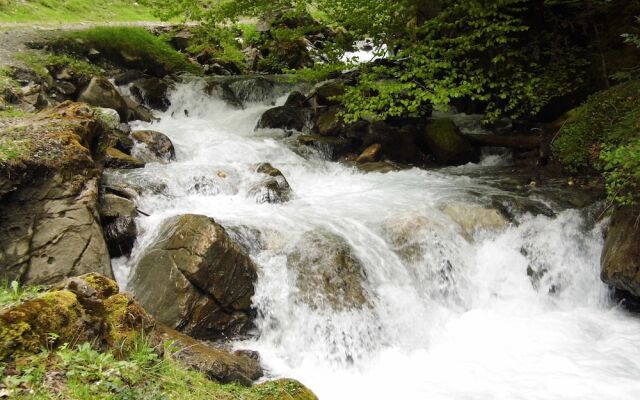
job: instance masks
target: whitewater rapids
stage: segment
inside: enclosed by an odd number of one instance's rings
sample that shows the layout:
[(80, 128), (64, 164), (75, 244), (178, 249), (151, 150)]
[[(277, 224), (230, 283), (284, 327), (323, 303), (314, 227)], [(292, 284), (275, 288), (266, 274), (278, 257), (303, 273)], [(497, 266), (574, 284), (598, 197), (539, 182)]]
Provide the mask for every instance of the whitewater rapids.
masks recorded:
[[(294, 138), (275, 130), (254, 132), (255, 123), (272, 102), (254, 103), (241, 110), (205, 94), (198, 82), (178, 86), (171, 99), (173, 105), (156, 124), (139, 124), (133, 128), (158, 130), (168, 135), (176, 147), (178, 161), (167, 165), (152, 163), (142, 170), (125, 172), (127, 179), (164, 190), (146, 192), (138, 200), (138, 208), (151, 215), (138, 218), (140, 236), (130, 260), (114, 260), (119, 283), (124, 286), (137, 256), (152, 239), (161, 221), (173, 215), (189, 213), (208, 215), (235, 232), (260, 232), (271, 245), (248, 247), (260, 270), (253, 302), (258, 314), (256, 337), (235, 343), (236, 347), (259, 351), (269, 377), (294, 377), (312, 389), (323, 400), (386, 399), (571, 399), (640, 399), (640, 320), (617, 307), (599, 278), (603, 223), (594, 223), (589, 212), (563, 208), (542, 196), (534, 201), (555, 212), (550, 216), (515, 209), (513, 222), (505, 229), (465, 236), (457, 224), (440, 210), (451, 202), (489, 203), (493, 199), (519, 196), (481, 176), (483, 165), (463, 167), (474, 171), (472, 178), (458, 168), (429, 171), (414, 168), (390, 173), (363, 173), (351, 167), (325, 160), (320, 152), (297, 149)], [(364, 287), (370, 306), (353, 310), (335, 310), (330, 307), (312, 307), (298, 300), (297, 272), (287, 266), (287, 254), (305, 232), (320, 229), (341, 236), (365, 269)], [(292, 200), (282, 204), (259, 204), (247, 193), (258, 178), (252, 165), (266, 161), (282, 171), (294, 193)], [(397, 221), (417, 219), (434, 221), (435, 230), (417, 230), (412, 240), (424, 256), (414, 263), (402, 259), (384, 229)], [(537, 281), (531, 278), (531, 268), (543, 272)]]

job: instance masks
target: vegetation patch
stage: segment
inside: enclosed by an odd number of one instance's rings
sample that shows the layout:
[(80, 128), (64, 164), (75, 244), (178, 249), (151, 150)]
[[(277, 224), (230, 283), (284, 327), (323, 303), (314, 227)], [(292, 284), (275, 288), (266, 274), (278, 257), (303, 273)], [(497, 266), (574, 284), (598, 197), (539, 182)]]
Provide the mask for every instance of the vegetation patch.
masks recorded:
[(637, 196), (637, 188), (640, 181), (640, 80), (632, 80), (594, 94), (581, 106), (571, 112), (568, 119), (560, 130), (552, 146), (555, 157), (572, 172), (604, 172), (610, 199), (622, 203), (631, 203)]
[(185, 56), (174, 49), (167, 43), (154, 35), (146, 29), (137, 27), (97, 27), (89, 29), (70, 32), (51, 44), (60, 52), (65, 52), (84, 57), (90, 51), (98, 52), (94, 55), (105, 61), (114, 62), (130, 68), (139, 68), (148, 70), (152, 75), (163, 76), (167, 74), (185, 72), (200, 73), (200, 69), (188, 60)]
[(119, 356), (111, 352), (99, 352), (86, 342), (77, 346), (65, 345), (55, 351), (46, 350), (46, 346), (37, 354), (24, 358), (13, 364), (0, 364), (0, 373), (3, 377), (0, 383), (0, 388), (10, 393), (12, 398), (21, 399), (76, 399), (80, 400), (109, 399), (178, 399), (237, 400), (312, 400), (316, 398), (309, 390), (297, 382), (289, 380), (272, 381), (249, 388), (233, 384), (224, 385), (210, 380), (202, 373), (184, 368), (171, 358), (171, 351), (168, 347), (164, 358), (157, 355), (157, 352), (142, 335), (138, 335), (135, 344), (126, 354)]
[(93, 21), (97, 22), (130, 21), (153, 21), (158, 20), (149, 8), (134, 1), (120, 0), (0, 0), (0, 22), (42, 22), (47, 23)]
[(21, 61), (38, 75), (42, 80), (50, 80), (52, 72), (58, 72), (66, 69), (69, 74), (75, 78), (82, 80), (89, 80), (95, 76), (101, 76), (102, 72), (98, 67), (86, 61), (82, 60), (70, 55), (49, 53), (33, 52), (16, 53), (16, 58)]

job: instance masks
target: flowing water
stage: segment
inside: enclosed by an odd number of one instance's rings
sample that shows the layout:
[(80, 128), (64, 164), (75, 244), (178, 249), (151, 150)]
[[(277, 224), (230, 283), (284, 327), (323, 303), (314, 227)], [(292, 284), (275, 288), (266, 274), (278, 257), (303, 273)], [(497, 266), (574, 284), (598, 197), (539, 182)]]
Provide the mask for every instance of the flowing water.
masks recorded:
[[(431, 171), (414, 168), (385, 173), (364, 173), (343, 164), (326, 161), (321, 152), (299, 149), (294, 138), (277, 131), (254, 132), (255, 123), (270, 101), (248, 105), (244, 110), (232, 108), (216, 97), (206, 96), (198, 82), (180, 85), (172, 96), (172, 107), (157, 124), (139, 124), (166, 133), (176, 145), (178, 161), (170, 164), (148, 164), (146, 169), (113, 174), (109, 179), (123, 179), (149, 189), (138, 200), (138, 207), (151, 216), (138, 218), (141, 233), (131, 260), (115, 260), (119, 282), (124, 283), (137, 255), (151, 241), (160, 222), (171, 215), (193, 213), (209, 215), (244, 242), (260, 269), (253, 303), (258, 311), (256, 335), (235, 345), (257, 350), (269, 375), (297, 378), (324, 399), (640, 399), (640, 320), (617, 308), (599, 277), (599, 258), (602, 246), (602, 224), (593, 223), (590, 212), (565, 209), (543, 194), (528, 200), (487, 174), (481, 165)], [(347, 246), (363, 270), (355, 277), (366, 300), (360, 307), (335, 306), (322, 295), (323, 288), (299, 286), (302, 271), (292, 267), (287, 257), (296, 250), (321, 263), (335, 247), (304, 239), (308, 231), (322, 232)], [(472, 204), (499, 204), (513, 216), (509, 226), (498, 229), (467, 232), (442, 210), (447, 205)], [(249, 190), (260, 178), (253, 165), (268, 161), (284, 173), (295, 195), (284, 204), (257, 203)]]

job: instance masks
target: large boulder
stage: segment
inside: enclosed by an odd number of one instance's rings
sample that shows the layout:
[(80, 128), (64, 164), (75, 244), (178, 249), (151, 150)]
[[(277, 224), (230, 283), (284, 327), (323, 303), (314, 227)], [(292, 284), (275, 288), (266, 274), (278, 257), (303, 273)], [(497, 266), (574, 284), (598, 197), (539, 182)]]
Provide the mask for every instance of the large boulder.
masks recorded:
[(639, 207), (626, 206), (617, 208), (614, 212), (607, 233), (601, 260), (602, 270), (601, 277), (604, 282), (613, 287), (630, 293), (636, 297), (640, 297), (640, 211)]
[(279, 106), (267, 110), (261, 117), (257, 125), (257, 129), (269, 128), (276, 129), (282, 129), (288, 131), (302, 131), (306, 126), (308, 119), (308, 113), (306, 110), (294, 107), (284, 106)]
[(148, 130), (134, 131), (131, 135), (135, 141), (145, 145), (145, 151), (139, 152), (138, 157), (139, 158), (146, 162), (153, 162), (153, 161), (165, 163), (176, 159), (174, 146), (170, 139), (164, 134), (156, 131)]
[(349, 245), (343, 238), (328, 231), (320, 230), (305, 233), (297, 243), (294, 251), (287, 256), (287, 264), (298, 273), (297, 284), (299, 291), (300, 300), (314, 308), (321, 308), (328, 306), (336, 310), (344, 310), (361, 308), (369, 304), (363, 282), (366, 278), (365, 270)]
[(447, 118), (432, 120), (426, 127), (424, 138), (428, 150), (433, 156), (436, 162), (442, 165), (459, 165), (471, 162), (476, 161), (478, 156), (476, 151), (469, 141), (463, 136), (453, 121)]
[(249, 194), (256, 199), (257, 203), (282, 203), (288, 201), (290, 198), (292, 193), (290, 185), (280, 170), (267, 163), (262, 163), (256, 167), (256, 171), (265, 177), (249, 190)]
[(82, 91), (78, 97), (78, 102), (84, 102), (93, 106), (113, 109), (117, 111), (121, 119), (126, 121), (128, 118), (128, 106), (116, 87), (111, 82), (104, 78), (100, 77), (94, 77), (90, 82), (86, 88)]
[(262, 377), (263, 373), (258, 355), (240, 351), (232, 353), (216, 348), (198, 341), (184, 334), (160, 325), (157, 330), (162, 343), (169, 345), (172, 350), (171, 356), (182, 364), (190, 368), (205, 373), (209, 379), (217, 380), (222, 383), (239, 383), (245, 386), (251, 386), (252, 382)]
[[(20, 149), (16, 157), (0, 166), (0, 247), (0, 279), (17, 280), (24, 282), (46, 284), (53, 283), (67, 277), (95, 271), (108, 277), (112, 275), (109, 255), (98, 217), (98, 183), (100, 172), (92, 157), (91, 147), (103, 128), (92, 109), (84, 104), (67, 102), (33, 117), (18, 121), (11, 127), (1, 128), (0, 136), (9, 140)], [(29, 143), (20, 148), (20, 143)]]
[(471, 236), (476, 232), (480, 230), (499, 231), (505, 229), (509, 224), (508, 219), (498, 210), (489, 206), (466, 202), (458, 201), (452, 201), (442, 205), (441, 210), (461, 227), (467, 234)]
[(168, 97), (168, 94), (171, 87), (167, 81), (154, 77), (137, 80), (130, 85), (130, 90), (135, 99), (147, 106), (153, 109), (164, 111), (168, 109), (171, 103)]
[(201, 215), (183, 215), (170, 218), (162, 224), (155, 242), (151, 243), (140, 256), (129, 286), (145, 308), (161, 322), (195, 337), (210, 339), (236, 335), (247, 331), (251, 324), (251, 298), (254, 293), (254, 283), (257, 278), (256, 266), (237, 244), (230, 239), (225, 230), (212, 219)]

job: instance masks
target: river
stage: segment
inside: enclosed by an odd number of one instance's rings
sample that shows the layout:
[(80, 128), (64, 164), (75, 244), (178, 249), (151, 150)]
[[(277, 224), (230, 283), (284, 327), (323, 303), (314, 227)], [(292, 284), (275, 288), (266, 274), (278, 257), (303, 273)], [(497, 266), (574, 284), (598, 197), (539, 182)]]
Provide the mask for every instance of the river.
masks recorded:
[[(241, 111), (204, 92), (200, 82), (179, 85), (171, 97), (172, 106), (156, 124), (136, 124), (135, 129), (150, 128), (168, 134), (176, 148), (178, 161), (170, 164), (148, 164), (145, 169), (126, 172), (122, 178), (162, 190), (149, 190), (138, 199), (138, 208), (151, 215), (137, 219), (141, 233), (130, 260), (114, 260), (119, 282), (125, 285), (138, 254), (153, 239), (160, 222), (170, 216), (187, 213), (208, 214), (245, 242), (260, 271), (253, 302), (257, 312), (255, 336), (236, 342), (235, 347), (257, 350), (270, 377), (286, 376), (300, 380), (324, 400), (385, 399), (640, 399), (640, 321), (615, 305), (599, 276), (603, 223), (593, 223), (593, 212), (568, 208), (541, 194), (524, 200), (515, 187), (496, 183), (495, 174), (485, 174), (485, 164), (437, 170), (410, 169), (388, 172), (362, 172), (351, 166), (325, 160), (321, 152), (298, 148), (295, 138), (278, 131), (253, 131), (259, 116), (271, 106), (271, 100), (250, 104)], [(291, 253), (296, 251), (321, 263), (331, 259), (331, 249), (316, 241), (304, 241), (306, 232), (319, 232), (343, 240), (342, 245), (361, 268), (359, 287), (366, 298), (360, 307), (334, 307), (319, 288), (299, 285), (301, 271), (291, 267)], [(466, 231), (443, 209), (461, 204), (494, 205), (498, 198), (511, 214), (510, 223), (497, 229)], [(248, 193), (259, 178), (253, 165), (266, 161), (282, 171), (294, 193), (290, 201), (280, 204), (259, 203)], [(518, 200), (527, 201), (539, 207), (516, 207)], [(284, 96), (273, 100), (282, 104)]]

